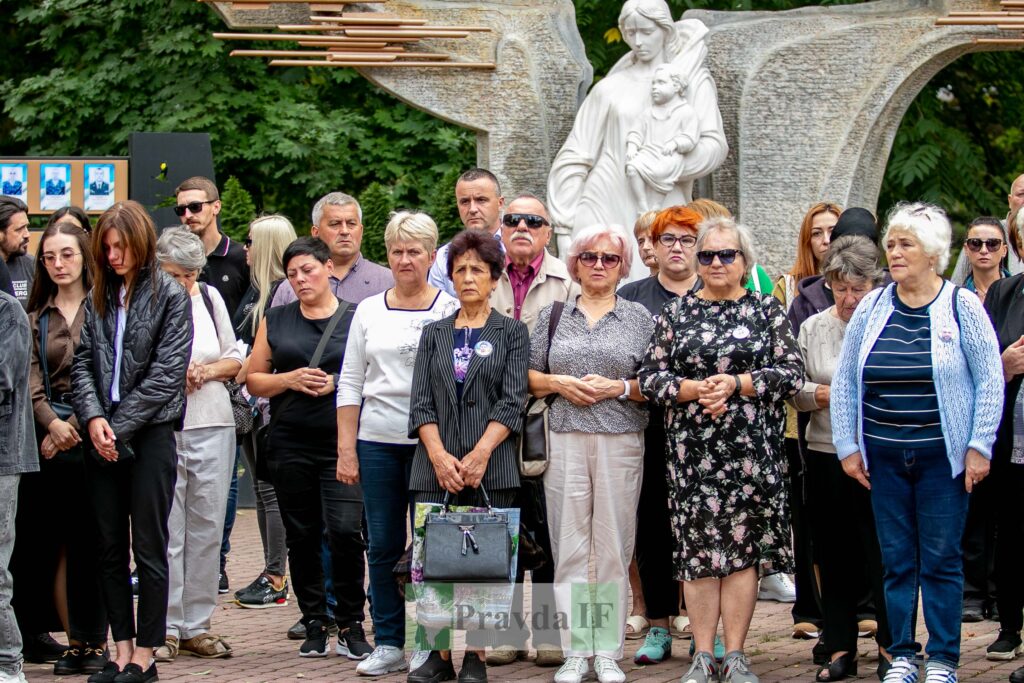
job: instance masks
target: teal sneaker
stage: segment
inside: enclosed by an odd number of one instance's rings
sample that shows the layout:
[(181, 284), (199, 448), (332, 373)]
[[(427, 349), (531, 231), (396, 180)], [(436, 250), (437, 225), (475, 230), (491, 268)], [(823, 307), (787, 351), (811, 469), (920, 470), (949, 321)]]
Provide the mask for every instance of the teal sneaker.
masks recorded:
[(657, 664), (671, 657), (672, 637), (667, 628), (651, 627), (645, 638), (644, 644), (637, 651), (634, 658), (635, 664)]
[[(716, 633), (714, 642), (713, 653), (714, 657), (717, 662), (721, 662), (724, 658), (726, 653), (725, 652), (724, 643)], [(689, 653), (692, 659), (695, 653), (695, 643), (692, 639), (690, 643)]]

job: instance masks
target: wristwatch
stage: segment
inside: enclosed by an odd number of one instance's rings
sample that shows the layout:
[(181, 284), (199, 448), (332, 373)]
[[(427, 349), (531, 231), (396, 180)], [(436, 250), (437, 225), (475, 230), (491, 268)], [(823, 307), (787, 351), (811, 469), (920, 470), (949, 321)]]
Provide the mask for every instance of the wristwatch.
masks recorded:
[(624, 386), (624, 392), (619, 396), (617, 398), (618, 401), (623, 402), (627, 401), (630, 393), (629, 381), (624, 379), (620, 381), (622, 381)]

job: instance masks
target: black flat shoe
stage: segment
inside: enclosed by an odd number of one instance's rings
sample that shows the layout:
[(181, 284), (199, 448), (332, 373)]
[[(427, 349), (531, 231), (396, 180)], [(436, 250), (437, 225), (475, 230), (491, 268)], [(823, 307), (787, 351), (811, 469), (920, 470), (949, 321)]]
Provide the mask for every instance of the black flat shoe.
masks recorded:
[(488, 683), (487, 665), (475, 652), (467, 652), (464, 657), (462, 665), (458, 677), (458, 683)]
[(439, 683), (445, 681), (455, 680), (456, 677), (453, 665), (450, 659), (446, 660), (441, 657), (440, 652), (436, 651), (431, 651), (426, 661), (419, 667), (407, 675), (407, 683)]
[(852, 676), (856, 676), (858, 664), (856, 651), (851, 651), (841, 656), (820, 669), (816, 675), (815, 681), (822, 682), (840, 681)]
[(121, 672), (116, 662), (112, 661), (108, 661), (104, 667), (100, 671), (89, 676), (86, 683), (113, 683), (115, 679)]
[(1024, 683), (1024, 666), (1016, 670), (1010, 674), (1009, 679), (1010, 683)]
[(104, 643), (96, 643), (94, 644), (85, 646), (82, 652), (82, 659), (80, 673), (85, 674), (92, 674), (101, 672), (108, 663), (109, 656)]
[(154, 661), (145, 672), (139, 665), (132, 663), (127, 664), (122, 671), (113, 679), (113, 683), (153, 683), (159, 680), (157, 672), (156, 664)]
[(67, 648), (58, 642), (48, 633), (41, 633), (23, 638), (23, 648), (22, 653), (25, 661), (31, 663), (56, 663)]
[(54, 665), (53, 674), (56, 676), (77, 675), (82, 673), (82, 667), (84, 646), (68, 646), (61, 655)]

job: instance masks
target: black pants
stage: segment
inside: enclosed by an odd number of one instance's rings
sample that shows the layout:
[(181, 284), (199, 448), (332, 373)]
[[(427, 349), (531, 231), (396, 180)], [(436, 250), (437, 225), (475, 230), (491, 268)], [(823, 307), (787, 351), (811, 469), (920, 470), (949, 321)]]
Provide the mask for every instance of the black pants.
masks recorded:
[(665, 430), (660, 411), (653, 412), (649, 425), (645, 432), (645, 442), (643, 475), (637, 513), (636, 556), (638, 571), (648, 619), (664, 619), (679, 613), (680, 596), (679, 585), (673, 570), (673, 552), (675, 542), (671, 526), (668, 502)]
[(326, 531), (331, 557), (331, 577), (337, 604), (334, 610), (335, 621), (343, 628), (354, 622), (363, 622), (366, 597), (364, 588), (366, 547), (362, 531), (363, 508), (361, 487), (341, 483), (336, 478), (336, 436), (324, 432), (301, 433), (285, 426), (276, 427), (269, 441), (270, 454), (268, 465), (277, 496), (285, 529), (292, 584), (305, 624), (314, 619), (327, 624), (328, 615), (322, 556), (322, 543)]
[(969, 499), (967, 518), (962, 542), (963, 556), (964, 588), (963, 601), (965, 607), (970, 606), (982, 610), (988, 610), (996, 601), (995, 577), (996, 517), (995, 483), (991, 478), (987, 478), (974, 487)]
[(796, 601), (791, 609), (791, 613), (794, 623), (807, 622), (821, 627), (822, 619), (819, 591), (815, 575), (812, 545), (812, 535), (807, 516), (807, 491), (806, 470), (797, 440), (786, 438), (785, 445), (788, 468), (791, 521), (795, 566), (794, 581), (796, 589)]
[(995, 486), (997, 513), (996, 547), (995, 555), (996, 597), (1000, 621), (1000, 629), (1016, 633), (1021, 631), (1024, 620), (1024, 586), (1021, 581), (1021, 568), (1024, 564), (1024, 516), (1020, 511), (1021, 500), (1024, 495), (1024, 465), (1017, 465), (1001, 460), (993, 460), (990, 480)]
[(46, 632), (64, 630), (54, 606), (54, 586), (61, 553), (66, 557), (66, 587), (70, 639), (84, 643), (93, 644), (106, 641), (107, 621), (99, 584), (97, 548), (99, 541), (96, 519), (84, 479), (85, 465), (81, 459), (71, 462), (41, 459), (41, 472), (22, 475), (20, 480), (15, 545), (10, 565), (15, 587), (12, 603), (22, 633), (29, 636)]
[(877, 639), (879, 646), (887, 648), (892, 643), (885, 610), (882, 559), (871, 504), (870, 492), (843, 472), (842, 466), (835, 454), (807, 451), (808, 515), (812, 521), (811, 530), (820, 575), (824, 626), (824, 644), (829, 653), (856, 650), (858, 633), (857, 622), (861, 592), (854, 588), (866, 582), (873, 587), (878, 625)]
[[(162, 423), (141, 428), (130, 442), (135, 454), (133, 461), (102, 465), (91, 455), (86, 455), (86, 474), (100, 534), (100, 582), (113, 638), (117, 642), (135, 638), (138, 647), (159, 647), (165, 643), (168, 594), (168, 521), (176, 480), (177, 455), (172, 423)], [(138, 631), (135, 624), (130, 573), (130, 551), (134, 558), (139, 578), (138, 615)]]

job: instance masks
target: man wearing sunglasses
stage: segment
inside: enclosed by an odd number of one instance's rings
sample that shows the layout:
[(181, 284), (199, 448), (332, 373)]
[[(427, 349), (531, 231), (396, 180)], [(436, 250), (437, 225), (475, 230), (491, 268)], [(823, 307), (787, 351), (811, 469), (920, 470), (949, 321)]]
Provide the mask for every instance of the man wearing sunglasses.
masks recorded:
[[(551, 303), (575, 298), (580, 292), (579, 285), (573, 282), (564, 263), (546, 250), (552, 234), (548, 210), (534, 194), (523, 193), (510, 202), (501, 220), (500, 237), (506, 256), (506, 266), (490, 297), (491, 305), (496, 311), (525, 323), (532, 333), (540, 309)], [(533, 532), (536, 543), (551, 557), (551, 550), (546, 521), (547, 517), (542, 481), (523, 478), (517, 505), (523, 512), (524, 523)], [(500, 644), (487, 655), (487, 664), (491, 666), (505, 665), (526, 657), (528, 630), (512, 629), (497, 640)], [(555, 612), (554, 595), (551, 589), (554, 579), (553, 563), (549, 563), (531, 572), (532, 590), (532, 614)], [(536, 663), (540, 666), (559, 666), (563, 661), (558, 632), (533, 632), (533, 646), (537, 651)], [(512, 611), (527, 618), (522, 609), (522, 585), (525, 572), (521, 567), (517, 577), (517, 586)]]
[[(459, 213), (464, 228), (484, 231), (494, 236), (504, 250), (500, 232), (502, 211), (504, 204), (498, 179), (490, 171), (480, 168), (473, 168), (463, 173), (456, 182), (455, 195)], [(432, 286), (442, 289), (454, 297), (456, 295), (452, 282), (447, 276), (448, 244), (438, 248), (436, 257), (428, 275), (428, 281)]]
[(180, 221), (202, 240), (207, 254), (207, 262), (198, 279), (215, 288), (221, 295), (232, 317), (250, 284), (250, 275), (243, 246), (220, 232), (217, 222), (217, 217), (221, 210), (219, 192), (212, 180), (201, 176), (194, 176), (185, 180), (175, 188), (176, 202), (174, 210)]

